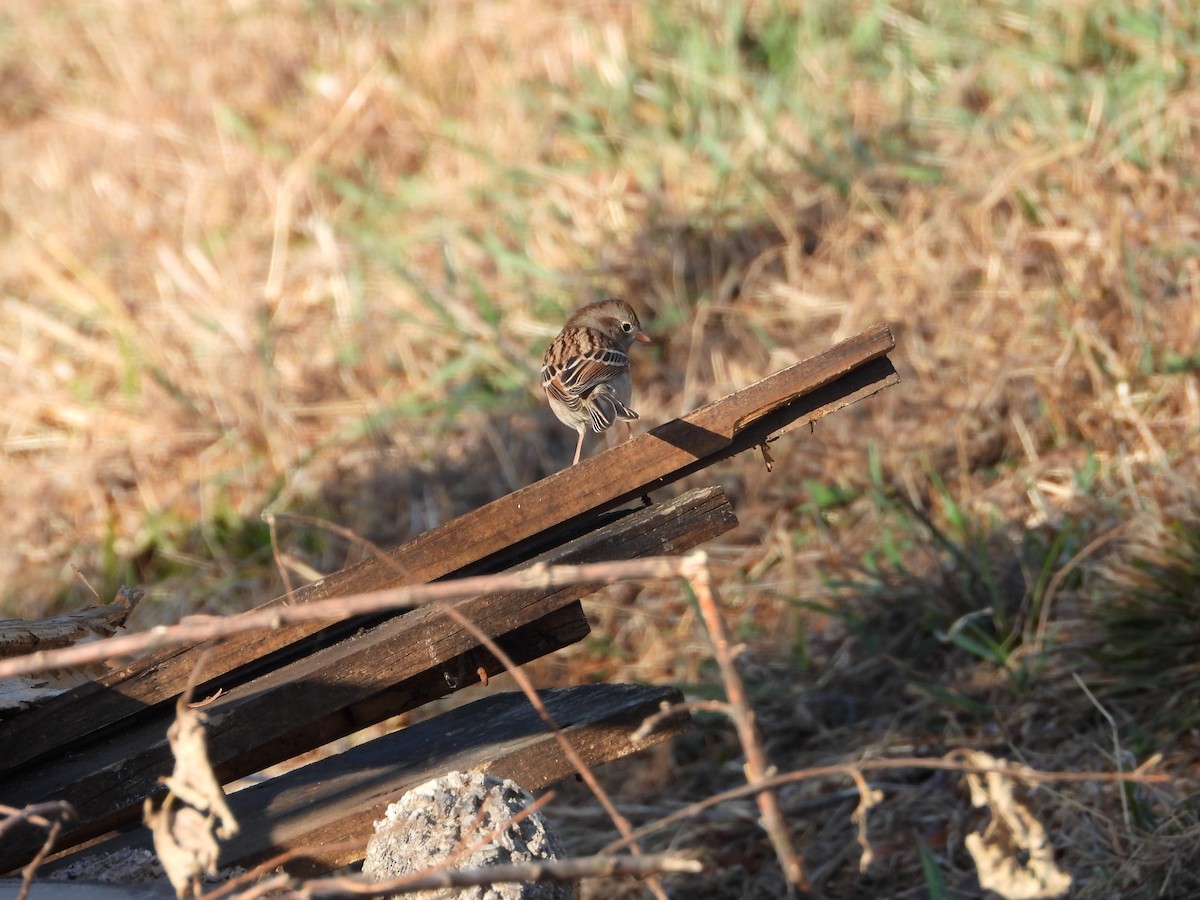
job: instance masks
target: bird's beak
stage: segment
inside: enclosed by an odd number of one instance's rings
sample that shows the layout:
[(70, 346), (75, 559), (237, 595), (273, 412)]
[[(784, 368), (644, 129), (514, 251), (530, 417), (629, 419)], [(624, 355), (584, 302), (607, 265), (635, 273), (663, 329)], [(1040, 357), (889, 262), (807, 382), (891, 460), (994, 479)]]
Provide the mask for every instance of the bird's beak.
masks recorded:
[(643, 331), (638, 331), (634, 336), (634, 340), (644, 343), (651, 343), (653, 342), (649, 335), (648, 335)]

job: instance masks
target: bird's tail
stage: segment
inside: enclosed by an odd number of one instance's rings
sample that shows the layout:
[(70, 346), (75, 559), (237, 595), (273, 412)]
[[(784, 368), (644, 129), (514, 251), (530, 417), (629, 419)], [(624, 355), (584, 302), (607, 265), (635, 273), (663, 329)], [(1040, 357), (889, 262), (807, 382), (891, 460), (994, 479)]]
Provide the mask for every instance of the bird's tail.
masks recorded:
[(632, 421), (639, 418), (638, 414), (617, 398), (610, 386), (603, 384), (597, 387), (588, 398), (587, 407), (591, 423), (592, 430), (597, 433), (605, 431), (617, 420), (626, 421)]

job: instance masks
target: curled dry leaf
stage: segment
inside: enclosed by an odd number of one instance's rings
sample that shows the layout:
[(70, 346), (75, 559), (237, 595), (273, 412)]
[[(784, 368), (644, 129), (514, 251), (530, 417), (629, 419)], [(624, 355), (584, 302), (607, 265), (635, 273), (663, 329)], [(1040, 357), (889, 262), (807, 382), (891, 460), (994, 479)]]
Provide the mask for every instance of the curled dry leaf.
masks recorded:
[[(990, 808), (992, 819), (984, 832), (968, 835), (964, 842), (976, 865), (981, 887), (994, 891), (1009, 900), (1036, 900), (1063, 896), (1070, 888), (1073, 879), (1054, 864), (1052, 847), (1041, 824), (1029, 809), (1018, 800), (1014, 793), (1015, 784), (1012, 778), (997, 772), (966, 774), (974, 806)], [(1012, 767), (1006, 760), (994, 758), (986, 753), (972, 751), (962, 755), (961, 760), (973, 768)]]
[(217, 835), (224, 839), (237, 833), (238, 827), (208, 760), (204, 734), (204, 723), (207, 717), (199, 710), (188, 707), (188, 694), (181, 697), (177, 707), (177, 718), (168, 731), (168, 738), (175, 760), (175, 767), (172, 775), (164, 781), (171, 793), (182, 802), (220, 821)]
[(148, 798), (144, 806), (145, 822), (151, 827), (156, 852), (178, 897), (183, 897), (190, 890), (196, 895), (200, 874), (215, 874), (219, 851), (217, 837), (224, 839), (237, 834), (238, 826), (208, 760), (204, 734), (205, 714), (189, 706), (190, 690), (181, 695), (176, 705), (176, 718), (167, 733), (175, 760), (174, 773), (163, 781), (169, 792), (157, 811)]
[(174, 795), (168, 794), (162, 805), (155, 811), (152, 799), (146, 799), (144, 806), (145, 821), (152, 831), (155, 851), (178, 898), (184, 897), (190, 889), (194, 896), (199, 896), (199, 877), (203, 874), (215, 874), (219, 847), (213, 832), (213, 817), (190, 806), (176, 804)]

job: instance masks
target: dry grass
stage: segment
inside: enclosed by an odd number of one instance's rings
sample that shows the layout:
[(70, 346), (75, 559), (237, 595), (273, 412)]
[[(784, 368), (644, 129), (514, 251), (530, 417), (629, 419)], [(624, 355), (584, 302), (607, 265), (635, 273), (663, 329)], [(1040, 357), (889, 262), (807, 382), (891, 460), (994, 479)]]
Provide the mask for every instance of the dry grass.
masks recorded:
[[(1197, 858), (1195, 646), (1172, 647), (1168, 678), (1153, 679), (1157, 623), (1194, 619), (1196, 542), (1163, 538), (1197, 520), (1200, 471), (1200, 20), (1187, 4), (790, 4), (513, 2), (196, 4), (49, 1), (6, 5), (0, 15), (0, 354), (7, 387), (0, 409), (1, 597), (10, 616), (83, 602), (73, 564), (106, 596), (124, 581), (146, 583), (145, 621), (251, 605), (278, 590), (259, 514), (266, 506), (324, 513), (378, 541), (393, 542), (549, 472), (569, 458), (571, 436), (542, 409), (534, 377), (542, 349), (571, 307), (601, 291), (632, 297), (661, 342), (636, 365), (637, 407), (648, 424), (668, 418), (881, 319), (894, 323), (903, 385), (776, 445), (773, 474), (751, 455), (712, 472), (734, 497), (744, 526), (717, 550), (775, 762), (787, 767), (869, 754), (979, 744), (1045, 768), (1113, 768), (1113, 733), (1070, 675), (1092, 684), (1116, 722), (1125, 766), (1161, 750), (1179, 781), (1167, 792), (1132, 792), (1129, 821), (1113, 786), (1038, 792), (1079, 897), (1192, 896)], [(972, 815), (953, 781), (922, 776), (892, 784), (871, 821), (882, 859), (867, 876), (857, 873), (847, 798), (802, 812), (834, 787), (815, 784), (795, 796), (797, 832), (830, 897), (927, 895), (915, 838), (929, 846), (955, 896), (978, 896), (960, 841)], [(676, 594), (645, 590), (593, 601), (594, 641), (534, 668), (544, 682), (642, 678), (711, 686), (715, 677), (689, 605)], [(736, 777), (730, 733), (714, 724), (665, 755), (613, 773), (651, 807), (706, 793)], [(718, 848), (730, 889), (770, 896), (776, 876), (760, 834), (746, 821), (699, 822), (676, 840)], [(291, 531), (288, 550), (326, 571), (354, 552), (323, 534)]]

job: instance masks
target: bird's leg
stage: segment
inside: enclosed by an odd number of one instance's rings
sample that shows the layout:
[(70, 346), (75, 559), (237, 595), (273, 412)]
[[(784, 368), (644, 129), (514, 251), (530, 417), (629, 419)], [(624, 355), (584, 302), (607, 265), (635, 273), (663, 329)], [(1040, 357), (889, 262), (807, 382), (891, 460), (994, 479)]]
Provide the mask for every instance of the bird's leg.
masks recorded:
[(584, 436), (584, 429), (580, 428), (579, 431), (577, 444), (572, 465), (577, 465), (579, 462)]

